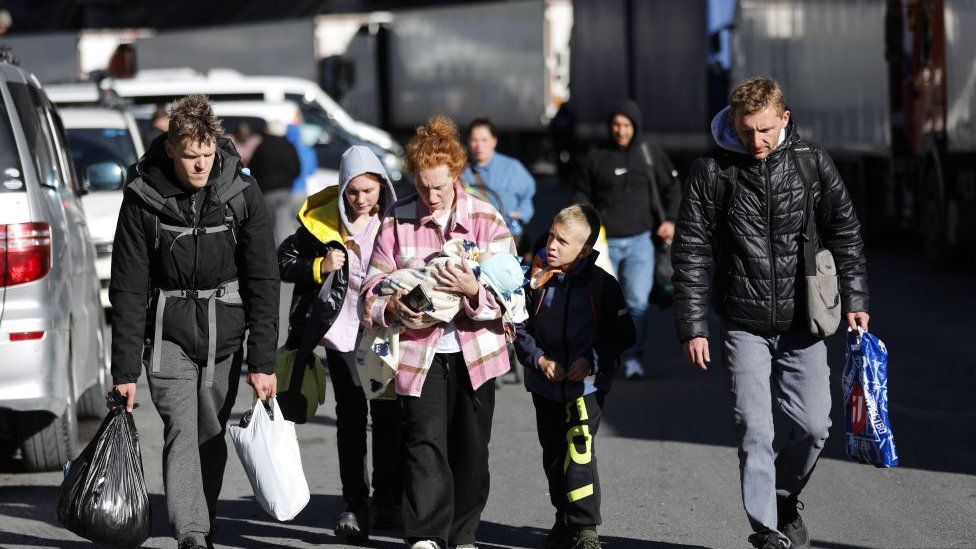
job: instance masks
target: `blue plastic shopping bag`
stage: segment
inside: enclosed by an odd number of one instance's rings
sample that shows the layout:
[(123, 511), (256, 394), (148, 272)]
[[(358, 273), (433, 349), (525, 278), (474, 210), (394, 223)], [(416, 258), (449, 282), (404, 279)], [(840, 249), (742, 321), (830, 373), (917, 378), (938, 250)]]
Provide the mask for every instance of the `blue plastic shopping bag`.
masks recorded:
[(853, 461), (872, 464), (878, 467), (893, 467), (899, 464), (888, 414), (887, 379), (887, 351), (883, 342), (870, 333), (849, 331), (845, 368), (843, 376), (843, 391), (845, 407), (846, 442), (848, 457)]

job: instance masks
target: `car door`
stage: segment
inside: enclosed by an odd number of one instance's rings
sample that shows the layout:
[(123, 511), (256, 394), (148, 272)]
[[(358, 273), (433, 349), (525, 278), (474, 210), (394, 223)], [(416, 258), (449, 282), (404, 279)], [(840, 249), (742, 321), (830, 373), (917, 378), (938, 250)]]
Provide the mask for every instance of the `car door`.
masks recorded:
[(98, 288), (94, 264), (95, 253), (89, 232), (81, 198), (82, 190), (71, 160), (64, 127), (56, 110), (43, 94), (39, 92), (38, 99), (45, 115), (63, 184), (59, 189), (68, 224), (68, 235), (70, 246), (74, 252), (70, 278), (72, 318), (72, 351), (75, 364), (75, 386), (80, 390), (89, 386), (98, 376), (99, 364), (92, 353), (98, 336), (97, 331), (101, 324), (101, 313), (97, 298)]

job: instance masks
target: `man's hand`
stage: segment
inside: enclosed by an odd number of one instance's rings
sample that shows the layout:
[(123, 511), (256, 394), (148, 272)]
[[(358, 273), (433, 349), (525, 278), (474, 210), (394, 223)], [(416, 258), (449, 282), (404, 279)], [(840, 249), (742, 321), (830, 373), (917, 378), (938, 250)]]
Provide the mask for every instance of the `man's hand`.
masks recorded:
[[(117, 390), (118, 390), (121, 395), (126, 397), (126, 409), (129, 413), (133, 411), (136, 401), (136, 383), (127, 383), (123, 384), (117, 384), (112, 387)], [(112, 407), (107, 405), (110, 409)]]
[(341, 269), (345, 264), (346, 260), (346, 256), (345, 252), (339, 249), (333, 249), (327, 253), (320, 265), (321, 272), (323, 276), (330, 272)]
[(684, 343), (683, 348), (685, 357), (692, 366), (697, 366), (704, 371), (708, 369), (707, 365), (710, 361), (710, 355), (708, 341), (706, 337), (696, 337)]
[(254, 388), (259, 400), (265, 400), (270, 397), (275, 397), (277, 381), (275, 373), (267, 374), (253, 372), (247, 374), (247, 383)]
[(449, 262), (440, 266), (434, 271), (433, 275), (438, 284), (434, 289), (439, 291), (450, 292), (460, 294), (472, 299), (478, 296), (480, 286), (471, 267), (466, 262), (461, 262), (460, 266), (456, 266)]
[(663, 221), (659, 226), (655, 234), (660, 238), (666, 243), (670, 243), (673, 239), (675, 232), (675, 224), (670, 221)]
[(851, 329), (857, 331), (859, 325), (864, 332), (868, 332), (868, 325), (870, 317), (868, 313), (859, 311), (857, 312), (852, 312), (846, 313), (846, 318)]
[(566, 376), (564, 368), (557, 362), (543, 355), (539, 360), (539, 369), (548, 380), (556, 382), (564, 380)]
[(387, 302), (386, 313), (406, 324), (413, 325), (417, 325), (424, 319), (424, 313), (414, 311), (401, 302), (401, 298), (408, 293), (406, 290), (400, 290)]
[(567, 378), (573, 381), (579, 382), (584, 380), (588, 376), (593, 373), (593, 366), (590, 360), (586, 357), (578, 357), (572, 364), (566, 375)]

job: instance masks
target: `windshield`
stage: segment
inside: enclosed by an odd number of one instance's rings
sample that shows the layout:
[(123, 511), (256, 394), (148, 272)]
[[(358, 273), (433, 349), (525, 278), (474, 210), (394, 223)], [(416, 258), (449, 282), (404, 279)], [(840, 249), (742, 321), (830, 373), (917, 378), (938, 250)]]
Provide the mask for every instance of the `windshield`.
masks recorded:
[(0, 183), (0, 192), (24, 190), (23, 177), (17, 148), (11, 128), (7, 108), (2, 99), (0, 99)]
[[(126, 128), (75, 128), (67, 130), (69, 146), (76, 171), (80, 174), (84, 174), (87, 166), (102, 162), (113, 162), (118, 164), (125, 170), (138, 160), (132, 137)], [(91, 191), (103, 191), (120, 189), (118, 184), (110, 187), (93, 186)]]

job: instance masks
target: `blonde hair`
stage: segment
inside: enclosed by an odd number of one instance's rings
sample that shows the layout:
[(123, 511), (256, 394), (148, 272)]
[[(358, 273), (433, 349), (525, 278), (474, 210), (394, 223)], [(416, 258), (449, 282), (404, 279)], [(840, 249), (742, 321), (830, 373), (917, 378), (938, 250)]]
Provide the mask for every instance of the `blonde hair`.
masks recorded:
[(553, 220), (553, 224), (560, 224), (580, 231), (580, 234), (587, 234), (585, 245), (592, 247), (595, 243), (598, 237), (602, 223), (598, 213), (592, 206), (584, 204), (573, 204), (559, 211)]
[(451, 119), (445, 116), (439, 115), (429, 120), (427, 124), (417, 128), (416, 133), (407, 145), (406, 158), (406, 165), (407, 171), (416, 178), (420, 170), (432, 168), (443, 165), (447, 166), (451, 175), (454, 179), (460, 175), (467, 163), (467, 153), (461, 144), (457, 127)]
[(209, 102), (207, 96), (200, 94), (193, 94), (180, 99), (173, 107), (171, 111), (168, 132), (168, 138), (173, 145), (186, 141), (197, 143), (215, 143), (223, 134), (222, 127)]
[(761, 111), (771, 106), (775, 108), (778, 114), (782, 115), (787, 109), (784, 94), (779, 84), (771, 78), (757, 76), (745, 80), (737, 85), (732, 92), (730, 98), (731, 111), (733, 115), (750, 115)]

